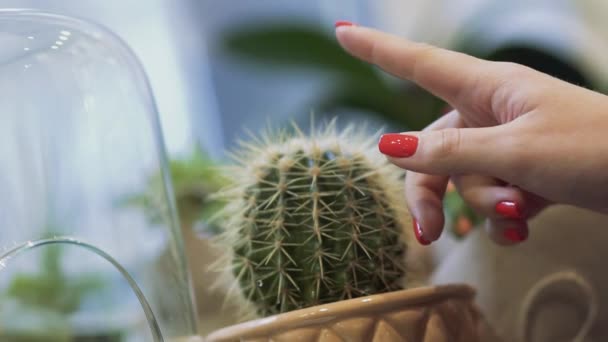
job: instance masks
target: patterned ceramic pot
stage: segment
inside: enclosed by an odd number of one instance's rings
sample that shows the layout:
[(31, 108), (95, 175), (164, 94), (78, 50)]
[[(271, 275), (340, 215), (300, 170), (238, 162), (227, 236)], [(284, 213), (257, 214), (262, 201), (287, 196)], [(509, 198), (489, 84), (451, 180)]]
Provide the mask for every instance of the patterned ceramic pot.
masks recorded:
[(337, 302), (294, 311), (261, 319), (246, 322), (215, 331), (207, 337), (207, 341), (218, 342), (238, 341), (267, 342), (297, 341), (308, 342), (336, 342), (347, 341), (351, 342), (378, 341), (388, 342), (415, 341), (445, 341), (464, 342), (487, 341), (488, 329), (473, 302), (475, 294), (473, 289), (465, 285), (443, 285), (445, 286), (422, 287)]

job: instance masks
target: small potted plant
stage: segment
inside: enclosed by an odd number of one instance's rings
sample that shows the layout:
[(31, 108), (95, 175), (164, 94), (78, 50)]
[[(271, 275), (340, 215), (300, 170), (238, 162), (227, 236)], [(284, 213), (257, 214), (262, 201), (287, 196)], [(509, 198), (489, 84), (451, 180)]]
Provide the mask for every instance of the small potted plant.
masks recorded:
[[(110, 342), (123, 340), (127, 327), (122, 325), (110, 325), (107, 318), (83, 308), (83, 303), (88, 299), (101, 296), (106, 285), (104, 278), (97, 274), (91, 272), (77, 275), (72, 275), (66, 270), (63, 246), (49, 246), (42, 249), (39, 271), (35, 273), (19, 272), (11, 278), (6, 289), (0, 296), (0, 340), (17, 342), (40, 341), (57, 342), (80, 341), (105, 341)], [(87, 326), (80, 324), (85, 316), (89, 319), (94, 318), (93, 322)], [(52, 231), (48, 231), (44, 236), (51, 237), (56, 235)]]
[(462, 341), (472, 342), (480, 340), (483, 330), (482, 318), (473, 304), (474, 291), (466, 285), (425, 286), (425, 278), (420, 266), (409, 257), (420, 246), (412, 243), (413, 231), (401, 191), (400, 172), (375, 150), (375, 141), (351, 128), (338, 132), (333, 122), (323, 130), (307, 136), (295, 127), (291, 134), (284, 131), (241, 145), (237, 158), (240, 162), (232, 170), (230, 183), (235, 185), (220, 194), (226, 204), (220, 215), (223, 231), (215, 241), (226, 254), (214, 266), (224, 271), (217, 288), (224, 289), (227, 304), (239, 308), (242, 316), (239, 323), (213, 332), (206, 337), (210, 341)]

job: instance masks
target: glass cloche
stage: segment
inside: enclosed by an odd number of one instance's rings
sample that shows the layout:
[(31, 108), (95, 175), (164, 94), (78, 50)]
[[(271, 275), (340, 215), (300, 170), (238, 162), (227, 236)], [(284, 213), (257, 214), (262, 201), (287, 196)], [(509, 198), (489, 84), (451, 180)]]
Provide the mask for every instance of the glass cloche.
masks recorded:
[[(157, 111), (144, 71), (128, 47), (108, 30), (85, 21), (58, 15), (28, 10), (0, 10), (0, 341), (163, 341), (194, 335), (196, 331), (195, 310), (180, 236)], [(134, 202), (139, 195), (150, 191), (151, 187), (156, 188), (155, 197), (159, 210), (152, 215)]]

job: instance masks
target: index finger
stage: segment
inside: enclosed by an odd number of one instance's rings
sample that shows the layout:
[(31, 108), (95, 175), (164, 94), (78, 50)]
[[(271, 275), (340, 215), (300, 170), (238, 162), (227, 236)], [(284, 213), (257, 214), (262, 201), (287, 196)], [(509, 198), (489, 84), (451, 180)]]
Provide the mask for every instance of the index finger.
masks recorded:
[[(462, 103), (462, 101), (489, 101), (499, 82), (496, 68), (489, 68), (491, 62), (476, 58), (465, 54), (443, 49), (426, 44), (414, 42), (369, 28), (357, 26), (339, 26), (336, 30), (336, 35), (339, 42), (345, 50), (356, 57), (373, 64), (398, 77), (413, 81), (437, 96), (451, 103)], [(484, 76), (483, 82), (479, 82), (481, 76)]]

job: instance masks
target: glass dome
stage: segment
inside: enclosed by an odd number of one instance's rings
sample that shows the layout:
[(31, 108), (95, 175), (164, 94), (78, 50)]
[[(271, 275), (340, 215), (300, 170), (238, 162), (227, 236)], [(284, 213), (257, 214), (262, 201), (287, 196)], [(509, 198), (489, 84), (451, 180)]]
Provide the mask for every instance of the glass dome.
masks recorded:
[[(196, 331), (196, 316), (175, 208), (155, 103), (142, 67), (125, 44), (106, 29), (82, 20), (29, 10), (0, 10), (0, 208), (0, 292), (0, 341), (158, 341), (193, 335)], [(152, 188), (159, 211), (152, 216), (133, 201)]]

